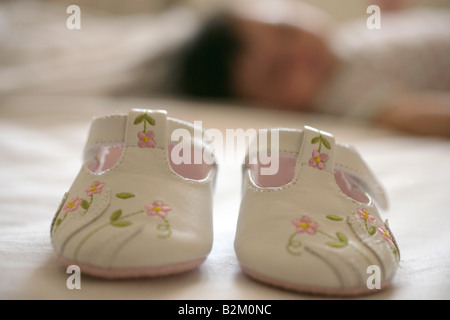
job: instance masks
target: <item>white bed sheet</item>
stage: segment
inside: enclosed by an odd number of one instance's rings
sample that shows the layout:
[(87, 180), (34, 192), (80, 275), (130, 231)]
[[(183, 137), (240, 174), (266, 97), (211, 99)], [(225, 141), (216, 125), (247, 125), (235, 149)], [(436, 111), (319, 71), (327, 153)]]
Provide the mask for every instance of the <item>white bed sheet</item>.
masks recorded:
[(321, 297), (300, 294), (271, 287), (252, 280), (241, 272), (233, 250), (233, 241), (240, 200), (240, 163), (220, 166), (214, 205), (214, 244), (211, 254), (201, 267), (185, 274), (155, 279), (108, 281), (81, 275), (81, 290), (70, 290), (65, 286), (68, 275), (55, 258), (51, 245), (49, 231), (51, 220), (64, 192), (68, 190), (80, 167), (82, 151), (91, 117), (117, 112), (126, 113), (130, 107), (166, 108), (171, 116), (189, 121), (202, 120), (204, 128), (244, 128), (284, 127), (299, 128), (306, 124), (331, 132), (342, 142), (355, 145), (386, 188), (390, 201), (390, 209), (384, 213), (398, 241), (401, 252), (400, 268), (391, 288), (386, 291), (361, 298), (366, 299), (450, 299), (450, 169), (450, 141), (438, 138), (410, 136), (370, 126), (364, 123), (314, 115), (266, 110), (247, 107), (172, 100), (132, 99), (117, 99), (101, 97), (37, 96), (5, 96), (0, 99), (0, 299), (316, 299)]

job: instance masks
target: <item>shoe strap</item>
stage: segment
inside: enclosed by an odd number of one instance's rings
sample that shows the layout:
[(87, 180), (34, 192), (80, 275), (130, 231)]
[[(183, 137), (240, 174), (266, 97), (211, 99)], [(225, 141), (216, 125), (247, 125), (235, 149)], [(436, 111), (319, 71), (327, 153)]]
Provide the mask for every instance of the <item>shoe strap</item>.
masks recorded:
[(97, 154), (97, 150), (100, 146), (104, 146), (108, 145), (112, 146), (122, 144), (124, 144), (128, 115), (109, 115), (107, 116), (94, 118), (91, 123), (87, 140), (84, 148), (83, 161), (86, 161), (92, 158)]
[(354, 147), (342, 144), (336, 144), (336, 155), (335, 168), (349, 173), (356, 177), (372, 197), (375, 199), (382, 209), (388, 209), (388, 200), (384, 189), (379, 181)]
[(348, 145), (336, 143), (334, 136), (329, 133), (315, 129), (311, 127), (305, 126), (303, 132), (303, 141), (298, 159), (303, 164), (314, 164), (315, 160), (315, 156), (322, 158), (324, 154), (329, 158), (324, 163), (325, 169), (334, 175), (334, 170), (341, 170), (351, 174), (375, 200), (379, 204), (381, 208), (386, 209), (388, 205), (387, 197), (380, 183), (366, 163), (362, 158), (355, 148)]
[(138, 147), (150, 150), (156, 148), (166, 150), (168, 145), (167, 140), (167, 112), (163, 110), (132, 109), (128, 114), (127, 124), (126, 129), (124, 142), (126, 147)]
[(334, 170), (336, 144), (335, 141), (334, 136), (324, 131), (321, 131), (306, 125), (303, 130), (302, 141), (297, 159), (297, 168), (301, 168), (303, 165), (307, 165), (319, 168), (322, 171), (327, 171), (333, 174)]
[[(112, 115), (94, 118), (91, 124), (89, 131), (88, 138), (85, 145), (83, 161), (87, 161), (96, 155), (97, 150), (100, 146), (125, 144), (129, 146), (139, 146), (139, 143), (142, 139), (138, 136), (138, 132), (146, 132), (153, 131), (153, 139), (156, 147), (167, 148), (168, 143), (177, 143), (178, 141), (171, 141), (171, 136), (174, 130), (180, 129), (187, 134), (182, 138), (184, 142), (199, 146), (208, 150), (209, 154), (214, 154), (211, 145), (201, 139), (204, 132), (201, 127), (195, 126), (191, 123), (169, 117), (167, 117), (166, 111), (158, 110), (132, 109), (128, 115)], [(184, 138), (190, 136), (190, 140)], [(144, 120), (146, 124), (144, 129)], [(176, 139), (180, 138), (177, 135)]]
[[(247, 155), (246, 164), (249, 158), (255, 158), (254, 150), (265, 152), (263, 154), (276, 153), (297, 156), (296, 175), (299, 175), (302, 167), (307, 166), (311, 166), (318, 167), (321, 162), (321, 169), (316, 172), (321, 173), (327, 172), (333, 175), (335, 170), (341, 170), (351, 174), (362, 184), (367, 191), (377, 202), (381, 208), (386, 209), (388, 205), (387, 197), (380, 183), (373, 173), (359, 154), (352, 146), (336, 143), (334, 136), (324, 131), (319, 130), (305, 125), (304, 130), (280, 129), (261, 130), (256, 138), (250, 142), (249, 155)], [(279, 140), (278, 147), (273, 153), (275, 145), (273, 140)]]

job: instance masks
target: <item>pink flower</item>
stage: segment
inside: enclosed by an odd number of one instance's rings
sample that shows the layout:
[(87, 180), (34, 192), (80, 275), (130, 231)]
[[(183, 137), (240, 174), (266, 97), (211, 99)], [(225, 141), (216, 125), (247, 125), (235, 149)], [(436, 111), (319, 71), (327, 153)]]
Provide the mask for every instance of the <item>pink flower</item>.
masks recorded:
[(86, 192), (88, 196), (91, 196), (95, 194), (101, 193), (103, 188), (106, 185), (103, 183), (101, 183), (97, 181), (95, 181), (91, 186), (85, 189), (85, 193)]
[(82, 202), (84, 200), (78, 197), (76, 197), (70, 201), (65, 205), (63, 209), (64, 209), (64, 214), (68, 214), (66, 213), (71, 212), (76, 211)]
[(368, 214), (368, 210), (366, 209), (361, 209), (357, 211), (361, 219), (365, 220), (371, 224), (375, 221), (375, 218), (372, 216)]
[(310, 218), (306, 216), (304, 216), (299, 220), (293, 220), (292, 223), (295, 226), (298, 233), (303, 233), (305, 232), (309, 234), (313, 235), (316, 233), (315, 229), (319, 226), (316, 222), (311, 222)]
[(163, 218), (167, 215), (167, 212), (171, 210), (171, 207), (170, 206), (166, 206), (160, 201), (154, 201), (152, 205), (149, 204), (145, 205), (145, 209), (147, 210), (147, 215), (152, 216), (158, 215), (159, 216)]
[(394, 245), (392, 237), (389, 233), (385, 228), (381, 228), (381, 227), (377, 229), (379, 233), (383, 236), (384, 239), (388, 241), (393, 245)]
[(153, 131), (143, 132), (139, 131), (137, 135), (138, 135), (139, 140), (138, 145), (141, 148), (146, 148), (151, 147), (149, 148), (154, 148), (156, 145), (155, 141), (153, 140), (154, 136), (154, 132)]
[(313, 167), (317, 167), (318, 169), (322, 170), (325, 168), (325, 164), (324, 164), (328, 159), (328, 155), (324, 153), (319, 153), (319, 151), (318, 150), (314, 150), (312, 153), (312, 156), (309, 161), (309, 165)]

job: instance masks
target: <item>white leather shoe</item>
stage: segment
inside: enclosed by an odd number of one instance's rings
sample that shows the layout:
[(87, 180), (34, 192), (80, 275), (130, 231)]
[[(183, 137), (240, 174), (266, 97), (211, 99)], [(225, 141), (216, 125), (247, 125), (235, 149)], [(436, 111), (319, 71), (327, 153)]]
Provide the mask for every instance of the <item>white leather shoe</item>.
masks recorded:
[[(356, 295), (375, 292), (388, 287), (397, 269), (399, 261), (399, 251), (395, 240), (386, 222), (381, 219), (377, 206), (384, 208), (388, 205), (382, 187), (357, 152), (349, 146), (336, 144), (333, 135), (308, 127), (301, 130), (279, 129), (279, 150), (270, 150), (279, 154), (279, 171), (274, 175), (261, 175), (262, 166), (254, 161), (256, 154), (247, 154), (243, 172), (243, 193), (235, 240), (235, 250), (243, 271), (252, 277), (265, 283), (301, 292), (332, 295)], [(253, 144), (258, 143), (255, 137)]]
[[(71, 188), (64, 198), (52, 222), (51, 231), (52, 244), (57, 254), (66, 265), (79, 265), (83, 273), (106, 278), (122, 278), (166, 275), (190, 270), (203, 262), (211, 250), (213, 238), (212, 217), (212, 200), (216, 170), (215, 164), (209, 165), (203, 162), (198, 164), (175, 164), (170, 152), (177, 142), (171, 142), (171, 133), (176, 129), (181, 129), (195, 137), (194, 131), (199, 129), (188, 123), (167, 117), (166, 111), (132, 110), (128, 115), (97, 118), (92, 123), (85, 151), (85, 161)], [(193, 152), (210, 148), (203, 141), (182, 141)]]

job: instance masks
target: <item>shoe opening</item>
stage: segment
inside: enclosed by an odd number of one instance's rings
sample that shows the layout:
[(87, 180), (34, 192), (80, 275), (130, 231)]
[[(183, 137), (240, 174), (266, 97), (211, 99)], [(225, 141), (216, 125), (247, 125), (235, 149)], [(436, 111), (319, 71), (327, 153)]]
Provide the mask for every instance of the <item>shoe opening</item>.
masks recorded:
[[(260, 169), (268, 166), (262, 164), (256, 159), (251, 159), (255, 161), (249, 161), (248, 167), (250, 171), (253, 182), (258, 186), (262, 188), (276, 188), (284, 186), (290, 183), (294, 179), (297, 157), (289, 155), (279, 155), (279, 170), (273, 175), (262, 175)], [(351, 174), (342, 170), (335, 170), (334, 175), (336, 183), (342, 192), (349, 197), (361, 203), (369, 203), (369, 198), (367, 197), (364, 185), (358, 178)]]
[[(119, 160), (123, 152), (124, 148), (123, 143), (118, 145), (113, 145), (101, 146), (99, 147), (94, 159), (88, 162), (87, 168), (92, 172), (96, 174), (101, 174), (112, 168)], [(172, 158), (172, 149), (174, 148), (174, 144), (168, 145), (169, 161), (172, 170), (179, 175), (185, 178), (195, 180), (201, 180), (207, 177), (212, 167), (212, 165), (205, 163), (202, 158), (201, 163), (194, 163), (195, 146), (191, 147), (191, 161), (188, 163), (175, 164)]]

